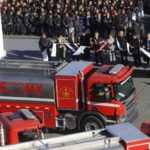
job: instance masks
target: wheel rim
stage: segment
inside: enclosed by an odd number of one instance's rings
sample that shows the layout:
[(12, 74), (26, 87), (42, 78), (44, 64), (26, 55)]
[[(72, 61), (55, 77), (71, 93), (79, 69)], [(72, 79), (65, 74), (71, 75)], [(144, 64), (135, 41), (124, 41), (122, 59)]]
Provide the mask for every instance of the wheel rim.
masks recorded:
[(86, 132), (87, 131), (98, 130), (99, 128), (98, 124), (94, 122), (90, 122), (86, 124), (85, 127)]

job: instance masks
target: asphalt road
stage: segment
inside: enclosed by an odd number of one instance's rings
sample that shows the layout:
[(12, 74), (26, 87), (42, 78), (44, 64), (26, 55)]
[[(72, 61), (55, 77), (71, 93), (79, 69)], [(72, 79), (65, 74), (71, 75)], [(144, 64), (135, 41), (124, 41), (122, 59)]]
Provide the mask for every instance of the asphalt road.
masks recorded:
[(139, 114), (137, 118), (133, 123), (135, 126), (139, 128), (142, 122), (146, 121), (150, 121), (150, 79), (148, 75), (147, 77), (142, 78), (144, 77), (138, 78), (140, 77), (134, 77), (134, 81), (136, 89), (137, 99), (138, 106), (139, 112)]
[(4, 48), (7, 52), (7, 58), (14, 59), (27, 59), (42, 60), (42, 56), (40, 51), (39, 48), (38, 43), (38, 39), (19, 39), (15, 36), (16, 37), (11, 36), (8, 38), (4, 38)]

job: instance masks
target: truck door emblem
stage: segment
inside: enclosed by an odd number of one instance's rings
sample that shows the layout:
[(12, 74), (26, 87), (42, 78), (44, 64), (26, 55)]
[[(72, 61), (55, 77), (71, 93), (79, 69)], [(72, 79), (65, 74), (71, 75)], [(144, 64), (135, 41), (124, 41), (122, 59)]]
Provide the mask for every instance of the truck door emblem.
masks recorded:
[(66, 87), (62, 88), (61, 87), (59, 94), (60, 98), (72, 98), (73, 96), (73, 92), (70, 88)]

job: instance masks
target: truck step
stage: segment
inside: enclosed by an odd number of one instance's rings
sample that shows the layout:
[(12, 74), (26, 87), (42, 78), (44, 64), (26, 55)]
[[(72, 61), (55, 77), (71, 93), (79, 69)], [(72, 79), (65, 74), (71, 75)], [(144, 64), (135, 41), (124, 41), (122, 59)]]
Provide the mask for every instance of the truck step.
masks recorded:
[(65, 129), (65, 119), (60, 117), (59, 117), (55, 119), (56, 121), (56, 127), (59, 128)]

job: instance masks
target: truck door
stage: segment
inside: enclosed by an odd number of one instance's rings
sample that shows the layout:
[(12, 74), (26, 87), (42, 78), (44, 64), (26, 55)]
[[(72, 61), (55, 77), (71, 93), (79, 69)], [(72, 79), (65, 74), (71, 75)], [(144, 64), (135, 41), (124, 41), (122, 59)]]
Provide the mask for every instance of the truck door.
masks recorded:
[(75, 79), (69, 78), (71, 79), (67, 78), (69, 79), (57, 79), (56, 82), (56, 89), (57, 105), (58, 109), (74, 109), (74, 110), (78, 109), (78, 92), (77, 81)]

